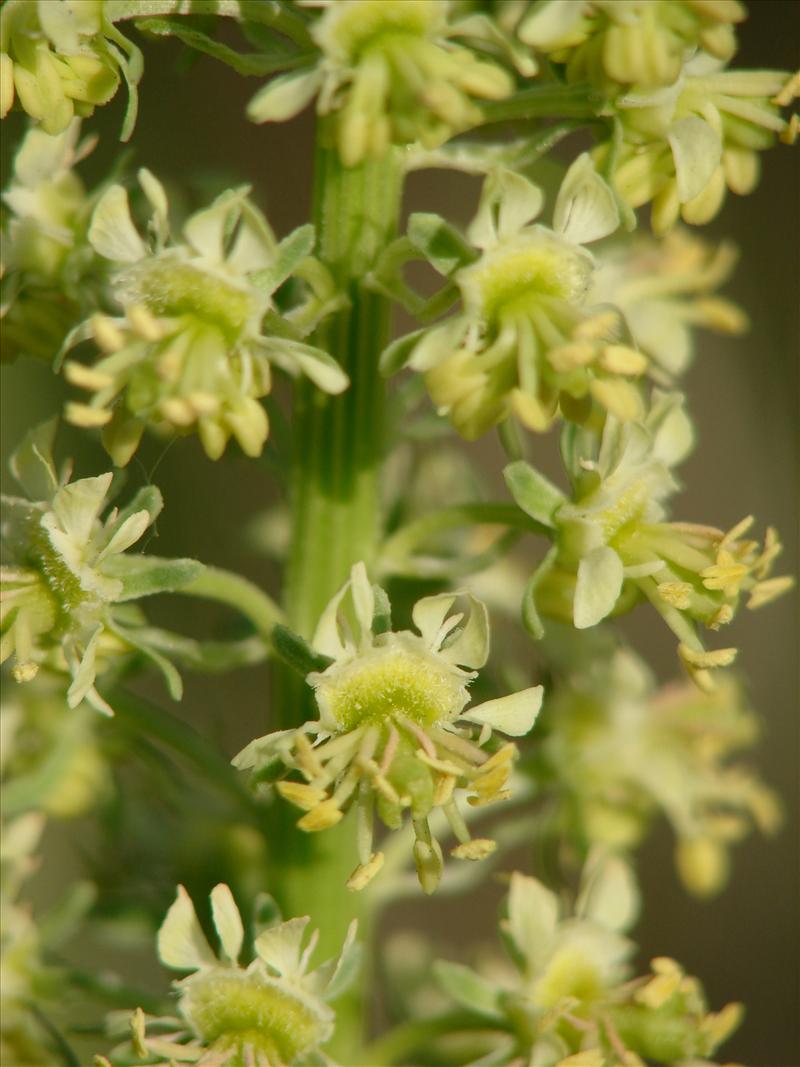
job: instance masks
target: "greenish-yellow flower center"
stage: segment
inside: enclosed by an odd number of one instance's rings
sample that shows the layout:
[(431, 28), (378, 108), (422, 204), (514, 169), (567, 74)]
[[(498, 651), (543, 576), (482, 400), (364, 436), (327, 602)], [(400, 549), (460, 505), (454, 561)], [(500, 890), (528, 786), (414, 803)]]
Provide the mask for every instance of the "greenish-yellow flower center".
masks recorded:
[(506, 243), (485, 253), (476, 263), (459, 272), (458, 280), (467, 310), (477, 314), (488, 323), (495, 323), (503, 316), (528, 313), (544, 298), (558, 299), (570, 302), (581, 300), (587, 288), (591, 267), (588, 256), (555, 237), (539, 232), (529, 237)]
[(379, 47), (384, 38), (396, 40), (398, 36), (427, 37), (441, 22), (441, 7), (430, 0), (416, 0), (412, 4), (405, 0), (364, 0), (354, 3), (343, 3), (339, 0), (319, 26), (317, 35), (321, 45), (334, 57), (354, 67), (366, 52)]
[(216, 326), (230, 343), (238, 340), (258, 309), (256, 300), (252, 294), (239, 288), (216, 273), (211, 273), (196, 265), (165, 256), (136, 264), (120, 281), (125, 301), (143, 304), (155, 315), (174, 317), (190, 315)]
[(68, 566), (61, 555), (53, 545), (46, 531), (37, 520), (30, 525), (27, 560), (30, 566), (42, 575), (47, 589), (52, 595), (52, 602), (66, 616), (88, 600), (88, 595), (82, 588), (79, 579)]
[(545, 973), (536, 983), (533, 990), (533, 998), (538, 1006), (546, 1008), (553, 1007), (561, 1001), (568, 998), (575, 998), (582, 1003), (596, 999), (602, 991), (602, 985), (596, 965), (578, 948), (567, 946), (556, 953)]
[(397, 716), (405, 717), (424, 728), (438, 722), (452, 720), (465, 705), (467, 698), (463, 675), (422, 648), (418, 651), (402, 645), (389, 645), (373, 649), (347, 664), (330, 668), (319, 679), (315, 686), (318, 700), (323, 703), (342, 730), (351, 730), (363, 725), (385, 725)]
[(277, 1063), (291, 1063), (295, 1057), (312, 1048), (328, 1036), (325, 1019), (319, 1017), (307, 1004), (287, 990), (253, 975), (218, 970), (196, 975), (188, 984), (182, 1004), (186, 1016), (206, 1043), (222, 1050), (236, 1049), (239, 1057), (226, 1061), (227, 1067), (244, 1067), (254, 1061), (249, 1048)]

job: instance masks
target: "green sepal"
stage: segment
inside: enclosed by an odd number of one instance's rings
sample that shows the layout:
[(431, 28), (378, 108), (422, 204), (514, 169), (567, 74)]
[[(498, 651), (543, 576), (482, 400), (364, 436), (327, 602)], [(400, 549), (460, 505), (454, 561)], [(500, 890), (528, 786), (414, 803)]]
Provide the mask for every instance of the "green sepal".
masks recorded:
[[(175, 37), (190, 48), (207, 55), (227, 65), (243, 76), (262, 76), (295, 67), (305, 56), (295, 50), (275, 47), (272, 54), (263, 52), (240, 53), (193, 27), (188, 26), (184, 19), (164, 17), (151, 17), (137, 20), (134, 24), (139, 31), (154, 37)], [(280, 38), (273, 37), (276, 46)]]
[(28, 432), (20, 445), (11, 457), (10, 464), (11, 472), (31, 501), (49, 501), (58, 487), (57, 479), (52, 457), (52, 447), (59, 419), (53, 418), (35, 427)]
[(437, 959), (433, 964), (435, 978), (444, 991), (458, 1003), (469, 1010), (483, 1015), (501, 1016), (500, 999), (500, 992), (467, 966)]
[[(147, 511), (150, 517), (150, 523), (154, 522), (163, 509), (164, 504), (163, 497), (159, 489), (153, 485), (148, 485), (138, 490), (128, 504), (120, 510), (114, 525), (114, 529), (119, 528), (132, 515), (143, 510)], [(112, 481), (112, 490), (115, 485)]]
[(125, 37), (110, 20), (104, 19), (103, 33), (109, 40), (109, 49), (115, 54), (128, 90), (128, 98), (120, 136), (121, 142), (128, 142), (135, 127), (138, 115), (138, 86), (144, 71), (144, 60), (140, 49)]
[(565, 495), (539, 472), (522, 459), (508, 465), (504, 470), (504, 477), (510, 492), (521, 509), (533, 519), (551, 529), (555, 528), (555, 514), (566, 501)]
[(658, 1008), (635, 1005), (620, 1006), (610, 1013), (615, 1027), (625, 1044), (648, 1058), (662, 1063), (684, 1061), (687, 1057), (711, 1054), (719, 1042), (699, 1031), (695, 1017), (686, 1010), (680, 996), (674, 996)]
[(533, 573), (526, 584), (522, 600), (521, 611), (523, 623), (526, 629), (535, 640), (543, 639), (545, 629), (538, 612), (535, 600), (536, 589), (541, 581), (553, 567), (556, 559), (558, 550), (557, 546), (553, 546), (547, 553), (539, 566)]
[(332, 971), (331, 977), (325, 989), (324, 995), (326, 1000), (336, 999), (352, 985), (360, 969), (363, 955), (363, 946), (355, 940), (349, 940), (345, 945), (341, 955), (338, 960), (334, 959), (323, 965), (319, 970), (323, 972)]
[(265, 892), (261, 892), (256, 895), (253, 905), (252, 914), (252, 935), (254, 941), (261, 932), (280, 924), (283, 920), (282, 913), (278, 904), (272, 895)]
[(255, 286), (271, 294), (292, 274), (302, 261), (312, 253), (316, 239), (314, 225), (306, 224), (297, 228), (279, 243), (275, 260), (272, 266), (254, 273), (250, 279)]
[(405, 335), (392, 342), (384, 349), (379, 358), (379, 371), (383, 377), (389, 377), (397, 373), (407, 365), (416, 346), (426, 332), (424, 328)]
[(375, 636), (392, 630), (391, 605), (388, 595), (384, 589), (378, 585), (374, 584), (372, 586), (374, 598), (374, 610), (372, 626), (372, 631)]
[(203, 570), (203, 564), (191, 559), (167, 559), (153, 556), (135, 555), (118, 555), (107, 559), (104, 568), (104, 573), (122, 581), (122, 592), (118, 600), (123, 602), (155, 594), (177, 591), (196, 579)]
[(424, 213), (420, 212), (411, 214), (408, 224), (408, 237), (412, 244), (439, 273), (449, 278), (457, 269), (475, 261), (478, 255), (456, 228), (434, 213)]
[(276, 653), (285, 663), (304, 677), (315, 671), (323, 671), (333, 662), (331, 658), (315, 651), (306, 640), (283, 624), (277, 623), (272, 629), (271, 640)]

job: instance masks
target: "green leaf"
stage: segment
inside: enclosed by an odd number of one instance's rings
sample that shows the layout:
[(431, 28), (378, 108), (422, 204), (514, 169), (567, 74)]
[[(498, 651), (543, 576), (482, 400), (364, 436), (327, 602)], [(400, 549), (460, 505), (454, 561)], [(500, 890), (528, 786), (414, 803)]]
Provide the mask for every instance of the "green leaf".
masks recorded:
[(496, 1016), (501, 1015), (500, 1004), (500, 995), (497, 989), (488, 983), (468, 967), (447, 961), (438, 960), (433, 963), (433, 970), (438, 983), (451, 997), (464, 1007), (483, 1015)]
[(313, 250), (316, 238), (313, 225), (307, 224), (296, 229), (279, 243), (275, 260), (272, 266), (254, 273), (251, 277), (253, 284), (271, 294), (292, 274), (300, 263), (310, 255)]
[(118, 555), (107, 560), (104, 569), (104, 574), (121, 580), (123, 588), (119, 601), (128, 601), (151, 595), (179, 590), (199, 576), (203, 569), (203, 564), (191, 559), (166, 559), (154, 556), (134, 555)]
[(584, 629), (594, 626), (608, 616), (614, 608), (621, 592), (624, 577), (622, 560), (612, 547), (601, 545), (591, 551), (580, 561), (574, 596), (574, 624), (577, 629)]
[(272, 360), (293, 377), (300, 371), (305, 375), (319, 388), (328, 393), (335, 394), (343, 392), (349, 385), (349, 378), (334, 357), (323, 349), (298, 341), (286, 338), (271, 339), (268, 345), (268, 353)]
[(31, 501), (50, 501), (57, 488), (57, 480), (52, 458), (52, 448), (58, 421), (56, 417), (37, 426), (30, 430), (9, 461), (12, 473)]
[(426, 329), (420, 329), (400, 337), (387, 346), (379, 357), (379, 370), (382, 376), (389, 377), (395, 374), (408, 364), (412, 354), (418, 343), (427, 331)]
[(449, 276), (460, 267), (472, 262), (477, 258), (477, 254), (457, 229), (436, 214), (418, 212), (410, 216), (408, 226), (408, 236), (411, 242), (437, 271), (445, 276)]
[(503, 472), (506, 483), (516, 502), (523, 511), (538, 522), (550, 528), (555, 528), (555, 514), (566, 501), (565, 495), (540, 473), (523, 460), (519, 460), (508, 465)]
[(120, 510), (114, 525), (115, 529), (121, 527), (128, 518), (141, 511), (147, 511), (150, 516), (151, 523), (157, 518), (164, 506), (163, 498), (159, 489), (152, 484), (139, 489), (135, 494), (127, 506)]
[(253, 904), (251, 924), (254, 939), (263, 931), (281, 923), (282, 915), (279, 905), (271, 895), (265, 892), (259, 892), (256, 897)]
[(342, 994), (353, 982), (361, 967), (363, 952), (362, 945), (349, 937), (338, 961), (332, 961), (335, 965), (331, 979), (325, 990), (325, 1000), (333, 1000)]
[(584, 244), (598, 240), (613, 233), (620, 226), (620, 213), (616, 197), (611, 187), (597, 171), (589, 153), (582, 153), (570, 167), (561, 184), (555, 206), (553, 220), (554, 229), (566, 239), (575, 243)]
[(667, 132), (667, 137), (672, 151), (675, 167), (677, 189), (680, 202), (685, 203), (697, 196), (704, 190), (720, 162), (723, 147), (720, 133), (703, 119), (693, 115), (674, 122)]
[(374, 606), (372, 626), (372, 631), (376, 636), (391, 630), (392, 626), (391, 610), (391, 606), (388, 595), (383, 588), (373, 583), (372, 589), (374, 598)]
[(135, 24), (137, 29), (154, 37), (167, 36), (175, 37), (186, 45), (227, 65), (243, 76), (263, 76), (293, 67), (300, 61), (306, 58), (305, 54), (276, 47), (272, 55), (263, 52), (241, 53), (234, 50), (197, 29), (189, 26), (181, 19), (165, 17), (159, 18), (138, 19)]
[(255, 94), (249, 103), (246, 110), (248, 118), (256, 123), (285, 121), (294, 117), (306, 108), (319, 90), (323, 76), (316, 67), (312, 67), (282, 75), (272, 80)]
[(272, 629), (271, 640), (276, 652), (286, 663), (304, 677), (314, 671), (322, 671), (333, 662), (331, 658), (315, 651), (307, 641), (284, 625), (278, 623)]

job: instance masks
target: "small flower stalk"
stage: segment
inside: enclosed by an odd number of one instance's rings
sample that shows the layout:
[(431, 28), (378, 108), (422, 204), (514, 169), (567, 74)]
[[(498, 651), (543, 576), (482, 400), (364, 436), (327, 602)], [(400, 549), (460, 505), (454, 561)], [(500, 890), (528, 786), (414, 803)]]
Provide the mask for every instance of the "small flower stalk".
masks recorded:
[[(308, 918), (293, 919), (258, 931), (252, 942), (252, 961), (245, 966), (239, 963), (245, 943), (244, 923), (228, 886), (220, 883), (211, 892), (212, 917), (220, 945), (218, 956), (208, 944), (186, 890), (181, 885), (158, 933), (158, 953), (162, 963), (171, 969), (191, 973), (174, 983), (178, 999), (178, 1017), (152, 1017), (137, 1009), (130, 1021), (132, 1039), (111, 1052), (111, 1063), (142, 1065), (165, 1060), (175, 1064), (191, 1063), (201, 1067), (285, 1067), (330, 1061), (311, 1056), (332, 1037), (335, 1015), (327, 1002), (345, 989), (356, 964), (355, 925), (351, 927), (339, 957), (311, 970), (309, 963), (318, 938), (316, 931), (304, 946)], [(95, 1062), (109, 1064), (103, 1056)]]
[[(418, 632), (390, 630), (386, 595), (371, 586), (363, 564), (355, 565), (349, 581), (324, 611), (312, 643), (314, 650), (330, 660), (328, 667), (307, 676), (319, 709), (319, 721), (255, 740), (235, 758), (236, 766), (250, 770), (257, 779), (273, 763), (300, 774), (301, 780), (281, 779), (275, 787), (282, 796), (305, 811), (297, 826), (311, 833), (337, 824), (351, 806), (356, 809), (360, 863), (347, 885), (359, 891), (379, 872), (385, 856), (372, 845), (375, 814), (391, 831), (399, 829), (408, 810), (415, 834), (414, 857), (420, 882), (425, 892), (433, 892), (441, 878), (443, 863), (441, 847), (431, 833), (429, 819), (434, 809), (441, 808), (457, 841), (453, 856), (477, 861), (494, 851), (494, 841), (472, 838), (454, 797), (464, 791), (471, 806), (481, 806), (510, 795), (506, 787), (518, 752), (512, 742), (483, 749), (495, 730), (517, 738), (533, 727), (542, 699), (541, 685), (467, 709), (468, 687), (487, 658), (489, 637), (486, 610), (480, 602), (469, 596), (469, 614), (455, 610), (457, 593), (425, 598), (414, 605), (413, 620)], [(459, 721), (482, 727), (477, 744)], [(346, 608), (355, 624), (348, 625)]]

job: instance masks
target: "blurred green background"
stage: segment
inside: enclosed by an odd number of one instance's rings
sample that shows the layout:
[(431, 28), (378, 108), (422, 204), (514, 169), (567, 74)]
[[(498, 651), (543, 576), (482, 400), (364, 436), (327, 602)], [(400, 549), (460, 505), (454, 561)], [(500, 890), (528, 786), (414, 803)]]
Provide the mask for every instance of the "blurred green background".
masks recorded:
[[(734, 850), (732, 885), (718, 900), (706, 905), (688, 897), (676, 880), (667, 829), (655, 834), (640, 856), (645, 908), (639, 934), (643, 964), (653, 955), (670, 954), (703, 980), (714, 1008), (734, 998), (748, 1005), (747, 1021), (722, 1056), (758, 1067), (795, 1067), (800, 1061), (800, 850), (797, 837), (799, 652), (796, 596), (788, 596), (760, 613), (742, 612), (732, 631), (753, 703), (764, 719), (764, 738), (756, 757), (764, 776), (783, 796), (789, 819), (775, 841), (753, 836)], [(699, 353), (685, 384), (698, 428), (699, 445), (682, 472), (687, 488), (676, 504), (676, 517), (728, 527), (749, 511), (780, 529), (787, 544), (780, 572), (798, 572), (798, 280), (800, 276), (800, 153), (781, 146), (764, 156), (764, 174), (756, 192), (745, 200), (730, 196), (722, 213), (705, 231), (709, 238), (733, 237), (741, 249), (741, 262), (727, 292), (747, 309), (754, 326), (741, 340), (702, 336)], [(280, 237), (308, 218), (313, 121), (308, 114), (292, 124), (254, 128), (244, 117), (244, 106), (258, 84), (204, 58), (187, 64), (178, 46), (146, 42), (139, 122), (130, 147), (122, 149), (116, 141), (123, 103), (119, 98), (86, 124), (101, 133), (100, 146), (82, 168), (90, 187), (125, 150), (132, 167), (143, 165), (202, 201), (204, 181), (248, 182)], [(186, 555), (240, 571), (276, 593), (278, 569), (252, 547), (245, 532), (252, 517), (276, 501), (274, 478), (264, 462), (247, 460), (232, 446), (222, 463), (208, 463), (193, 437), (168, 447), (149, 439), (129, 472), (131, 488), (154, 479), (165, 495), (166, 507), (149, 550), (164, 555)], [(266, 667), (259, 667), (222, 677), (189, 677), (180, 713), (231, 755), (269, 725)], [(464, 951), (463, 931), (492, 941), (500, 887), (494, 884), (475, 896), (405, 905), (388, 918), (390, 928), (410, 924), (430, 933), (444, 953)], [(795, 69), (799, 60), (800, 6), (793, 0), (759, 0), (742, 29), (738, 66)], [(59, 410), (64, 396), (62, 382), (43, 366), (23, 362), (2, 368), (2, 444), (4, 458), (29, 426)], [(412, 177), (408, 208), (441, 211), (457, 222), (467, 222), (474, 208), (474, 182), (442, 172)], [(644, 607), (623, 624), (629, 638), (665, 680), (676, 673), (674, 640)], [(74, 454), (81, 477), (107, 469), (102, 450), (67, 428), (61, 434), (61, 455)], [(166, 607), (161, 618), (193, 633), (216, 624), (217, 616), (193, 603)], [(48, 846), (60, 870), (87, 830), (82, 824), (49, 832)], [(4, 175), (20, 127), (14, 117), (4, 125)], [(493, 443), (471, 451), (482, 467), (498, 463)]]

